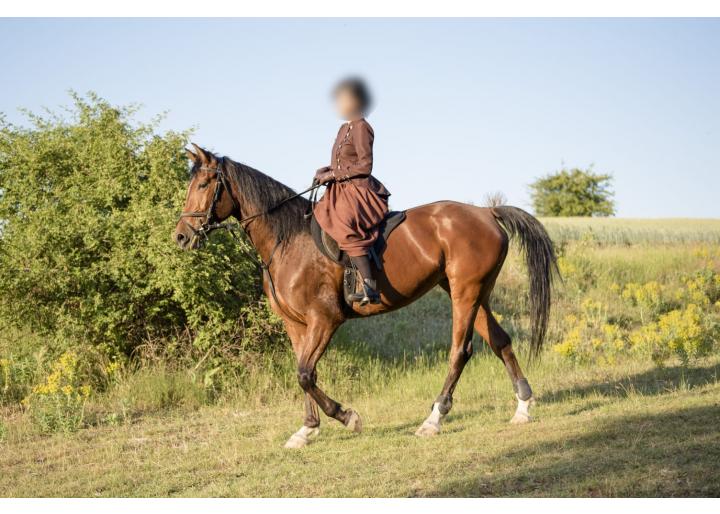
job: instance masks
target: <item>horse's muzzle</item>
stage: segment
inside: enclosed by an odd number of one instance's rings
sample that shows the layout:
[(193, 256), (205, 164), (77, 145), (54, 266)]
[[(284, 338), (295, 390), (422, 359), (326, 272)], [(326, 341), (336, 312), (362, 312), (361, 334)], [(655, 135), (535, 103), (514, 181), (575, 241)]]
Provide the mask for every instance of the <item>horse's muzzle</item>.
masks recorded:
[(197, 249), (200, 245), (200, 238), (188, 230), (184, 227), (178, 227), (173, 234), (173, 239), (180, 249), (185, 250), (190, 250)]

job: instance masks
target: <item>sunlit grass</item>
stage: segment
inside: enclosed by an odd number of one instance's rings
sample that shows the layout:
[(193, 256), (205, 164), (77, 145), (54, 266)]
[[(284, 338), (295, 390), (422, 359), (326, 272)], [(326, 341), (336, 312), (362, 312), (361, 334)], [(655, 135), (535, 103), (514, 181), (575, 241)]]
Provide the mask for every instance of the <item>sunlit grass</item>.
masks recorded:
[[(7, 419), (5, 440), (0, 445), (0, 494), (4, 496), (568, 496), (633, 496), (718, 495), (720, 466), (719, 362), (717, 358), (689, 368), (655, 368), (649, 363), (628, 362), (609, 367), (576, 366), (551, 355), (528, 371), (537, 396), (536, 421), (523, 427), (508, 424), (515, 403), (503, 366), (492, 356), (483, 354), (469, 364), (456, 394), (455, 405), (444, 426), (444, 433), (433, 439), (419, 439), (412, 434), (426, 414), (446, 372), (445, 363), (406, 368), (374, 391), (345, 378), (333, 378), (334, 370), (327, 363), (320, 380), (332, 394), (362, 413), (366, 432), (353, 435), (335, 421), (324, 418), (319, 441), (301, 451), (282, 450), (283, 441), (301, 424), (302, 406), (296, 394), (259, 404), (256, 399), (239, 397), (211, 406), (173, 408), (115, 425), (98, 425), (71, 435), (40, 436), (27, 433), (20, 419)], [(367, 380), (376, 371), (359, 369), (359, 376)]]

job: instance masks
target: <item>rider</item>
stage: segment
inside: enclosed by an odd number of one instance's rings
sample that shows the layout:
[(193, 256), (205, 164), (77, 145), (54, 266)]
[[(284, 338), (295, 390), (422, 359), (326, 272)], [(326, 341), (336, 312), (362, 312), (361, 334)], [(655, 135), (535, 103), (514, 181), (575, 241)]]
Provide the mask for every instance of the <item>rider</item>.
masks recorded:
[(363, 293), (354, 299), (362, 305), (369, 303), (379, 303), (380, 299), (368, 254), (378, 237), (379, 225), (388, 213), (388, 199), (390, 192), (372, 175), (374, 131), (364, 117), (367, 113), (371, 102), (368, 89), (364, 82), (357, 78), (349, 78), (340, 82), (333, 91), (337, 110), (341, 118), (347, 120), (340, 128), (332, 149), (330, 165), (317, 170), (315, 177), (319, 182), (328, 185), (325, 194), (315, 206), (314, 213), (319, 224), (338, 244), (347, 254), (363, 279)]

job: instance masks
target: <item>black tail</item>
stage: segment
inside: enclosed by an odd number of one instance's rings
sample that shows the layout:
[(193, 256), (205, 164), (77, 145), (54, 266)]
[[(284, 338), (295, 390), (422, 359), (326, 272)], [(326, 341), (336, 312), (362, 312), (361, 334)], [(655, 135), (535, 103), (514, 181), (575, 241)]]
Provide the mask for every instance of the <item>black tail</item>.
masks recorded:
[(510, 237), (518, 235), (522, 251), (524, 252), (530, 280), (529, 298), (531, 314), (531, 356), (537, 356), (542, 347), (546, 333), (551, 303), (551, 291), (554, 274), (559, 274), (556, 258), (551, 239), (542, 224), (534, 217), (528, 213), (518, 208), (509, 206), (492, 207), (493, 214)]

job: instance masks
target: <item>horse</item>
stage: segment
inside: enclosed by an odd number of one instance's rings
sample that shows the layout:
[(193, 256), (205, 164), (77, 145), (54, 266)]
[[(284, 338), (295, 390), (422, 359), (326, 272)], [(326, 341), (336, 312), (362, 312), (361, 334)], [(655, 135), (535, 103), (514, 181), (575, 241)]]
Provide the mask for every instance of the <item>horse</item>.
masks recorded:
[(307, 213), (312, 203), (290, 188), (256, 169), (206, 150), (192, 143), (195, 152), (186, 150), (191, 166), (191, 176), (183, 210), (172, 237), (182, 250), (197, 249), (212, 230), (226, 226), (226, 220), (234, 217), (259, 255), (264, 272), (262, 284), (272, 310), (282, 319), (297, 360), (297, 378), (305, 396), (304, 425), (286, 441), (286, 448), (302, 448), (319, 436), (320, 419), (318, 408), (354, 432), (362, 432), (362, 422), (358, 413), (332, 399), (319, 387), (316, 367), (338, 327), (348, 319), (382, 314), (407, 306), (438, 285), (446, 291), (452, 303), (452, 336), (447, 377), (427, 417), (415, 433), (424, 437), (440, 434), (442, 420), (451, 411), (453, 394), (463, 370), (473, 353), (473, 329), (485, 340), (494, 354), (504, 363), (517, 399), (517, 406), (510, 423), (525, 423), (531, 420), (529, 409), (533, 401), (532, 390), (518, 363), (510, 337), (497, 321), (490, 307), (491, 294), (507, 254), (510, 238), (518, 236), (529, 274), (529, 303), (531, 314), (530, 355), (534, 357), (541, 350), (547, 329), (553, 278), (557, 273), (557, 263), (551, 239), (540, 222), (525, 211), (512, 206), (482, 207), (451, 201), (440, 201), (408, 209), (405, 220), (392, 231), (382, 255), (382, 269), (377, 278), (381, 299), (380, 304), (348, 305), (343, 296), (343, 267), (323, 255), (312, 240)]

